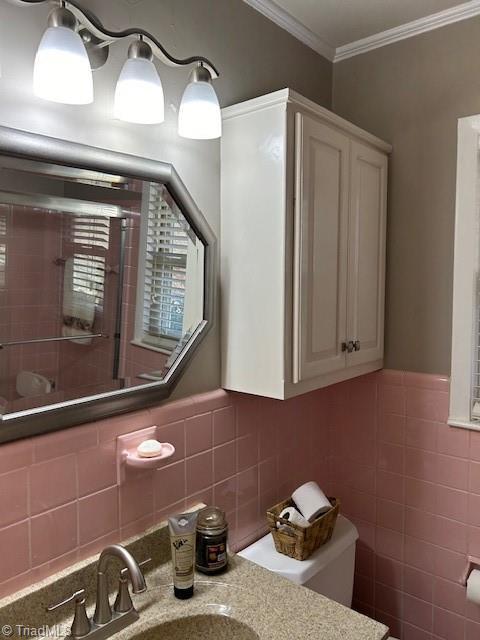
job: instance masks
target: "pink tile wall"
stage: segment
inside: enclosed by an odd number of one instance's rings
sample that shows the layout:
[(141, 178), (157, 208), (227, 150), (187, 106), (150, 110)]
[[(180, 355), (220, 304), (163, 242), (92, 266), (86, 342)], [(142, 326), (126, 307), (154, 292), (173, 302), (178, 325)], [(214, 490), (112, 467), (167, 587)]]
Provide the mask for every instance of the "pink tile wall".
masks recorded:
[(389, 625), (393, 636), (407, 640), (469, 640), (480, 637), (480, 608), (467, 603), (461, 580), (468, 554), (480, 555), (480, 433), (453, 428), (447, 425), (449, 382), (444, 377), (393, 371), (384, 372), (332, 387), (329, 394), (328, 418), (330, 473), (330, 489), (342, 500), (342, 512), (355, 522), (360, 532), (354, 591), (354, 606), (359, 610)]
[[(53, 259), (61, 254), (61, 215), (43, 215), (28, 207), (1, 205), (0, 210), (0, 244), (4, 250), (5, 260), (4, 281), (0, 282), (0, 303), (2, 310), (0, 325), (0, 341), (4, 342), (52, 336), (58, 333), (59, 268), (53, 264)], [(0, 368), (1, 374), (0, 397), (19, 403), (10, 407), (23, 408), (22, 401), (16, 393), (16, 374), (23, 369), (40, 373), (50, 379), (56, 379), (58, 367), (58, 343), (43, 343), (25, 346), (16, 346), (3, 350), (0, 356)]]
[[(0, 209), (0, 245), (5, 251), (5, 282), (0, 276), (0, 304), (2, 311), (0, 322), (0, 342), (58, 336), (61, 332), (62, 312), (63, 268), (53, 263), (56, 258), (72, 255), (75, 250), (84, 251), (67, 243), (69, 223), (62, 214), (42, 213), (31, 208), (2, 205)], [(54, 342), (14, 346), (3, 350), (0, 355), (0, 398), (7, 400), (9, 411), (17, 411), (76, 397), (119, 388), (118, 382), (112, 380), (117, 282), (116, 274), (108, 274), (106, 282), (106, 297), (103, 318), (97, 313), (94, 329), (110, 335), (109, 339), (95, 340), (88, 346), (65, 342)], [(16, 375), (21, 370), (33, 371), (44, 375), (55, 383), (55, 390), (50, 395), (33, 398), (20, 398), (16, 392)], [(118, 266), (120, 229), (117, 221), (112, 223), (111, 244), (107, 259), (109, 265)]]
[[(120, 539), (140, 531), (169, 514), (201, 501), (216, 503), (228, 512), (233, 548), (243, 547), (265, 531), (264, 510), (311, 477), (342, 501), (342, 511), (356, 524), (359, 532), (354, 593), (355, 608), (390, 625), (393, 635), (404, 640), (470, 640), (480, 637), (480, 608), (466, 603), (465, 590), (460, 583), (468, 554), (480, 555), (480, 434), (447, 427), (448, 382), (445, 378), (386, 370), (285, 402), (215, 391), (148, 410), (0, 447), (0, 595), (14, 591)], [(172, 442), (178, 450), (168, 465), (150, 473), (129, 472), (125, 485), (117, 486), (114, 460), (115, 436), (157, 423), (159, 440)]]
[[(232, 547), (244, 546), (265, 532), (265, 510), (299, 484), (313, 477), (325, 485), (328, 465), (325, 422), (327, 396), (325, 392), (311, 394), (285, 403), (224, 392), (220, 390), (147, 410), (1, 446), (0, 457), (0, 596), (13, 592), (103, 548), (108, 542), (117, 541), (143, 530), (173, 512), (178, 512), (198, 502), (215, 503), (227, 511)], [(152, 425), (158, 425), (158, 439), (174, 443), (177, 452), (165, 467), (149, 472), (128, 471), (125, 484), (117, 485), (115, 458), (116, 436)]]

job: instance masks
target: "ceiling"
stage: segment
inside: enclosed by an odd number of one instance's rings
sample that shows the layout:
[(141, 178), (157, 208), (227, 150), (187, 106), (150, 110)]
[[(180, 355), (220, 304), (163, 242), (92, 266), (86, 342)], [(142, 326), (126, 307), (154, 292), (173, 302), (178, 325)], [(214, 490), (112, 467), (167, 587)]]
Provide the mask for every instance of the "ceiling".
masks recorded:
[(480, 0), (389, 0), (244, 0), (323, 55), (335, 60), (352, 55), (447, 24), (476, 15), (480, 13)]
[(328, 44), (335, 48), (418, 19), (463, 3), (457, 0), (275, 0), (275, 3), (284, 9)]

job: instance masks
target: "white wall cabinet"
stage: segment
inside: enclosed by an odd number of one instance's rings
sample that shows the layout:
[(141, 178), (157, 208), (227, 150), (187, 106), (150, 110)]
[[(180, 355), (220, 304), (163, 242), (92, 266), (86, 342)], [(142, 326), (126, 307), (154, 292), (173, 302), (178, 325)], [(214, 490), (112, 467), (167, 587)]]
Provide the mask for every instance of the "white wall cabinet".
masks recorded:
[(391, 149), (389, 145), (288, 89), (223, 109), (222, 166), (221, 272), (222, 322), (222, 382), (226, 389), (283, 399), (381, 368), (383, 363), (383, 324), (384, 310), (387, 155)]

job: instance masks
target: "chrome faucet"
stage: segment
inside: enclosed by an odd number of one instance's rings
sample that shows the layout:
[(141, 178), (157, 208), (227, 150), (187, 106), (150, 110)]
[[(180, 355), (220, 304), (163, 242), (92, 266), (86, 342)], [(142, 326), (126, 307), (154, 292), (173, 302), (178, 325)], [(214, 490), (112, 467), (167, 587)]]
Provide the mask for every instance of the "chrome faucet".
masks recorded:
[[(104, 640), (137, 620), (139, 615), (132, 603), (128, 588), (128, 577), (131, 581), (133, 593), (138, 594), (143, 592), (147, 589), (144, 577), (140, 567), (148, 563), (150, 559), (138, 564), (132, 555), (123, 546), (117, 544), (106, 547), (100, 555), (97, 567), (97, 588), (95, 612), (92, 621), (88, 618), (85, 605), (85, 590), (81, 589), (61, 602), (48, 607), (46, 611), (53, 611), (70, 602), (75, 601), (75, 614), (69, 638), (73, 640), (87, 639)], [(106, 571), (110, 559), (117, 557), (124, 566), (120, 573), (118, 594), (112, 611), (109, 599), (108, 586)]]

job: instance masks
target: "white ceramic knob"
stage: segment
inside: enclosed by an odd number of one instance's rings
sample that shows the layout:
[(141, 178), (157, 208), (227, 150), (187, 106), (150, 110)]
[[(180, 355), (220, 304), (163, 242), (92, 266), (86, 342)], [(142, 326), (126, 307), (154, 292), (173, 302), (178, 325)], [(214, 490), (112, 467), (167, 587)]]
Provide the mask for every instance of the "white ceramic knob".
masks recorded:
[(150, 458), (154, 457), (159, 456), (162, 452), (163, 447), (161, 443), (154, 439), (150, 439), (141, 443), (137, 448), (137, 452), (139, 457)]

